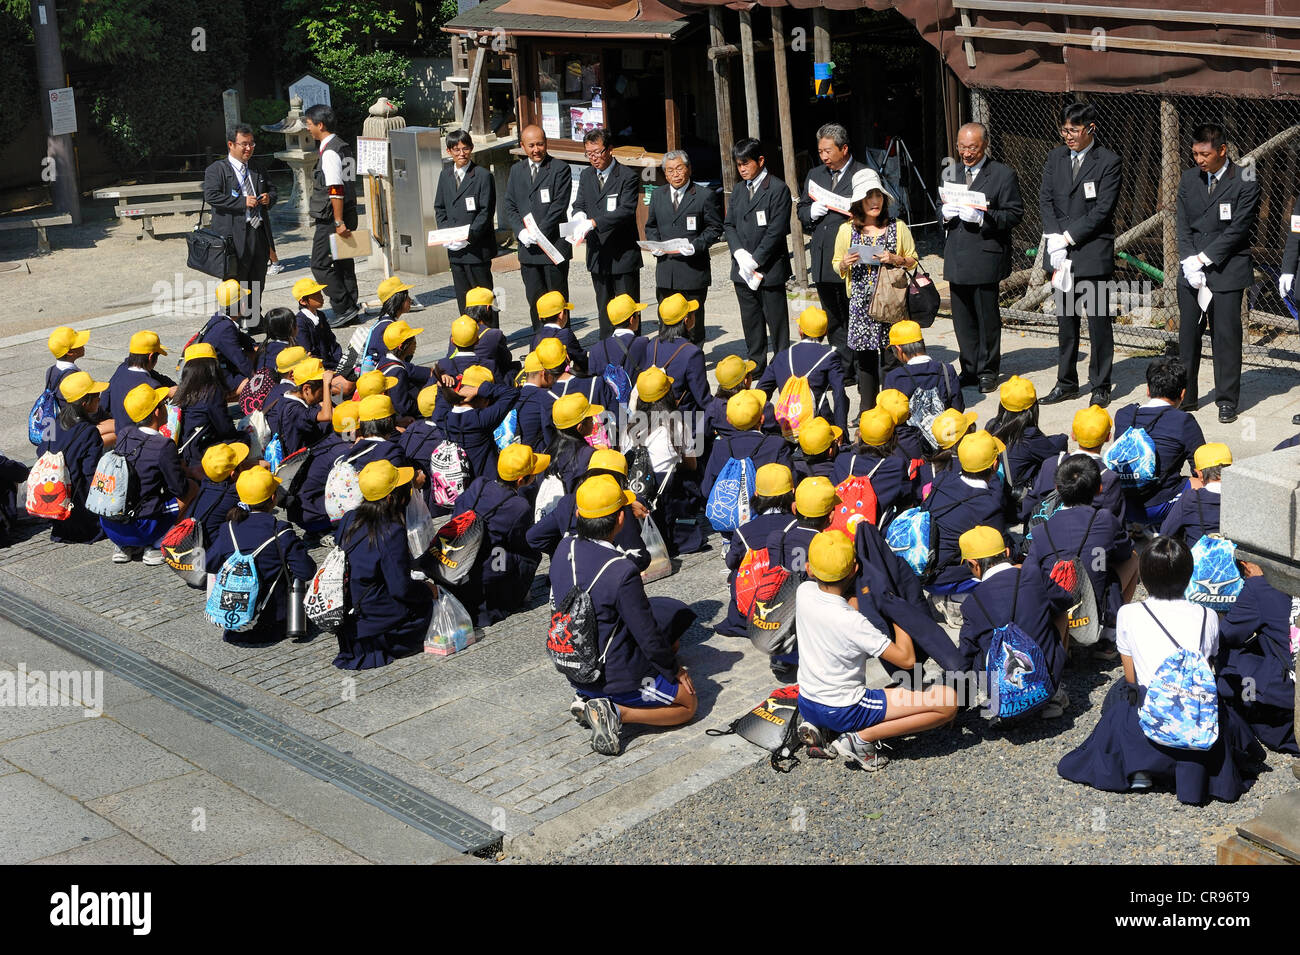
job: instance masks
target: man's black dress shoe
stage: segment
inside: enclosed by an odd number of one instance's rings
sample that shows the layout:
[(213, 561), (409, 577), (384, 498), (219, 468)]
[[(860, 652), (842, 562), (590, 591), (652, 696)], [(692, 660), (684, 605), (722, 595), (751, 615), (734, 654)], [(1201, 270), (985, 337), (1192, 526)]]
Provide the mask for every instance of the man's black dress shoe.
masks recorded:
[(1050, 392), (1039, 400), (1041, 404), (1048, 405), (1075, 398), (1079, 396), (1079, 390), (1077, 386), (1071, 387), (1067, 387), (1057, 384), (1052, 388)]
[(1218, 406), (1218, 422), (1225, 424), (1234, 422), (1237, 418), (1237, 412), (1235, 408), (1226, 404), (1222, 404)]

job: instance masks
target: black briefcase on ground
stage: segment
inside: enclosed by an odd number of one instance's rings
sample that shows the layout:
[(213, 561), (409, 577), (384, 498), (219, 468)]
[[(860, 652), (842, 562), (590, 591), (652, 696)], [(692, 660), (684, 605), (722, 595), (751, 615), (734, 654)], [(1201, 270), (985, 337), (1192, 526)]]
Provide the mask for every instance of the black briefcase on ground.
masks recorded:
[(206, 207), (206, 200), (204, 200), (196, 227), (187, 237), (187, 266), (204, 274), (223, 280), (232, 276), (235, 255), (232, 237), (220, 234), (211, 229), (202, 227), (203, 212)]

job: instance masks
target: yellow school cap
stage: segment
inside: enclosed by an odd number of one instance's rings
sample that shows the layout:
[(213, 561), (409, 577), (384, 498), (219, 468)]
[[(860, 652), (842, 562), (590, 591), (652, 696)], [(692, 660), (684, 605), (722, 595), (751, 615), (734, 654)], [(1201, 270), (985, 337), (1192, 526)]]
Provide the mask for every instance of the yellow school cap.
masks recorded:
[(828, 320), (827, 313), (819, 307), (808, 307), (801, 312), (798, 318), (798, 327), (805, 336), (813, 338), (819, 338), (826, 334), (828, 326)]
[(1072, 424), (1072, 430), (1075, 438), (1082, 447), (1095, 448), (1104, 443), (1112, 428), (1112, 419), (1106, 410), (1096, 405), (1091, 405), (1075, 413)]
[(78, 402), (87, 395), (101, 393), (109, 387), (108, 382), (96, 382), (89, 373), (82, 371), (77, 371), (64, 376), (59, 386), (59, 391), (66, 402)]
[(127, 393), (123, 400), (123, 408), (133, 422), (141, 422), (153, 412), (157, 405), (168, 397), (169, 388), (164, 386), (156, 387), (146, 384), (140, 384)]
[(366, 397), (359, 402), (359, 420), (363, 422), (382, 420), (396, 415), (395, 407), (391, 399), (386, 395), (371, 395)]
[(453, 321), (451, 328), (452, 343), (459, 348), (471, 347), (479, 340), (479, 331), (477, 322), (473, 319), (466, 315), (462, 315)]
[(582, 420), (599, 416), (604, 410), (603, 406), (594, 405), (589, 402), (586, 396), (579, 393), (565, 394), (556, 400), (552, 406), (552, 414), (553, 422), (557, 428), (564, 430), (576, 427)]
[(684, 320), (689, 313), (699, 308), (699, 302), (695, 300), (688, 300), (679, 293), (674, 293), (659, 303), (658, 308), (659, 317), (664, 325), (674, 325)]
[(816, 455), (825, 452), (835, 440), (842, 436), (842, 429), (829, 423), (826, 419), (818, 417), (812, 419), (801, 426), (799, 433), (799, 443), (805, 454)]
[(215, 294), (218, 305), (225, 307), (231, 306), (240, 300), (245, 295), (250, 294), (250, 289), (243, 287), (236, 279), (230, 279), (219, 284)]
[(608, 475), (598, 475), (586, 479), (579, 486), (575, 495), (576, 506), (578, 515), (584, 518), (592, 519), (608, 516), (617, 512), (635, 500), (635, 495), (630, 491), (623, 490), (615, 479)]
[(404, 282), (399, 277), (394, 275), (387, 278), (380, 283), (377, 291), (378, 297), (381, 303), (385, 302), (393, 295), (400, 291), (409, 291), (414, 287)]
[(279, 374), (284, 375), (290, 373), (297, 364), (309, 357), (307, 350), (301, 346), (294, 345), (285, 347), (276, 355), (276, 369)]
[(999, 389), (1000, 404), (1010, 412), (1020, 412), (1031, 408), (1037, 401), (1036, 390), (1033, 384), (1029, 380), (1018, 375), (1012, 375)]
[(910, 415), (910, 402), (907, 395), (896, 389), (884, 389), (877, 395), (876, 406), (884, 410), (890, 414), (896, 426), (907, 421)]
[(1231, 451), (1227, 445), (1223, 443), (1214, 442), (1201, 445), (1194, 453), (1194, 465), (1197, 470), (1203, 470), (1207, 468), (1233, 464)]
[(413, 467), (396, 467), (388, 459), (379, 459), (366, 465), (359, 474), (358, 481), (363, 498), (368, 501), (378, 501), (388, 496), (394, 489), (411, 481), (415, 472)]
[(568, 361), (567, 347), (558, 338), (550, 337), (541, 340), (532, 354), (536, 356), (537, 361), (540, 367), (536, 370), (555, 370), (562, 369)]
[(544, 369), (539, 359), (535, 350), (527, 354), (523, 363), (522, 370), (524, 375), (541, 373)]
[(735, 429), (742, 431), (752, 430), (758, 426), (762, 418), (763, 408), (763, 403), (760, 397), (751, 390), (746, 390), (733, 395), (727, 402), (727, 420)]
[(889, 346), (902, 346), (923, 341), (923, 337), (921, 327), (916, 321), (904, 320), (891, 325), (889, 333)]
[(758, 468), (755, 477), (755, 494), (764, 497), (778, 497), (794, 492), (792, 471), (788, 466), (777, 463), (769, 463)]
[(893, 416), (887, 411), (877, 406), (862, 413), (859, 420), (859, 438), (863, 444), (874, 447), (878, 447), (887, 443), (894, 434), (896, 426)]
[(729, 355), (720, 361), (715, 369), (715, 376), (720, 387), (727, 389), (732, 389), (738, 387), (746, 376), (756, 370), (757, 366), (755, 362), (744, 359), (736, 355)]
[(480, 365), (472, 365), (465, 369), (461, 376), (461, 386), (477, 388), (486, 383), (491, 383), (495, 380), (491, 371), (485, 367)]
[(242, 443), (219, 443), (209, 447), (202, 456), (201, 464), (203, 471), (211, 481), (220, 482), (227, 480), (249, 453), (249, 445)]
[(48, 348), (56, 359), (60, 359), (72, 349), (85, 346), (90, 336), (90, 331), (77, 331), (67, 326), (56, 328), (48, 338)]
[(947, 409), (935, 418), (931, 426), (931, 431), (940, 449), (947, 449), (951, 447), (965, 436), (970, 427), (977, 419), (977, 415), (973, 412), (961, 412), (954, 409)]
[(383, 340), (385, 347), (391, 351), (397, 348), (406, 341), (417, 336), (423, 332), (424, 328), (413, 328), (405, 320), (399, 319), (389, 324), (383, 334)]
[(958, 459), (963, 470), (968, 473), (978, 473), (992, 468), (997, 459), (999, 452), (998, 442), (988, 431), (980, 430), (965, 436), (958, 446)]
[(652, 402), (663, 398), (669, 391), (675, 380), (666, 375), (661, 367), (653, 366), (638, 374), (636, 385), (639, 399), (644, 402)]
[(273, 475), (265, 468), (258, 466), (242, 472), (236, 480), (236, 490), (239, 498), (242, 503), (251, 507), (261, 504), (269, 499), (274, 493), (276, 488), (281, 485), (281, 480)]
[(518, 443), (509, 445), (499, 453), (497, 466), (498, 474), (501, 479), (508, 482), (514, 482), (526, 476), (540, 474), (549, 466), (552, 457), (548, 454), (535, 454), (530, 446)]
[(295, 301), (299, 302), (303, 299), (313, 295), (325, 289), (325, 285), (310, 277), (304, 277), (296, 281), (292, 287), (291, 293)]
[(588, 463), (588, 472), (599, 470), (616, 472), (624, 476), (627, 476), (627, 464), (625, 455), (613, 448), (599, 448), (594, 451)]
[(197, 342), (186, 347), (183, 353), (183, 361), (188, 362), (193, 360), (208, 359), (214, 360), (218, 357), (215, 348), (211, 344), (203, 342)]
[(827, 530), (816, 534), (810, 543), (807, 564), (811, 576), (824, 583), (833, 583), (843, 580), (852, 573), (856, 559), (854, 541), (846, 534), (838, 530)]
[(437, 384), (430, 384), (422, 389), (417, 396), (417, 407), (421, 416), (428, 418), (432, 416), (436, 405), (440, 386)]
[(647, 303), (636, 302), (628, 293), (623, 293), (610, 300), (607, 309), (607, 317), (612, 325), (620, 325), (629, 320), (631, 316), (648, 307)]
[(536, 308), (539, 318), (545, 319), (553, 317), (566, 310), (570, 310), (574, 307), (572, 303), (568, 302), (563, 294), (558, 291), (550, 291), (539, 297), (536, 304)]
[(132, 334), (129, 345), (129, 354), (149, 355), (154, 354), (168, 355), (167, 351), (162, 347), (160, 339), (156, 332), (145, 330)]
[(324, 368), (320, 358), (310, 357), (301, 361), (294, 366), (292, 372), (294, 384), (300, 387), (309, 382), (323, 380)]
[(356, 429), (359, 418), (359, 407), (357, 402), (349, 400), (334, 406), (332, 413), (332, 426), (334, 431), (339, 434)]
[(358, 401), (370, 396), (383, 394), (396, 385), (398, 380), (394, 377), (386, 375), (378, 370), (372, 370), (358, 377), (354, 393)]
[(959, 538), (960, 556), (962, 560), (978, 560), (1003, 554), (1008, 549), (1002, 532), (990, 526), (979, 525), (961, 534)]
[(824, 476), (807, 477), (800, 482), (795, 491), (795, 504), (798, 514), (807, 517), (822, 517), (828, 514), (839, 501), (834, 485)]
[(492, 290), (484, 287), (476, 287), (467, 291), (466, 298), (466, 307), (487, 306), (493, 306), (495, 301), (495, 296)]

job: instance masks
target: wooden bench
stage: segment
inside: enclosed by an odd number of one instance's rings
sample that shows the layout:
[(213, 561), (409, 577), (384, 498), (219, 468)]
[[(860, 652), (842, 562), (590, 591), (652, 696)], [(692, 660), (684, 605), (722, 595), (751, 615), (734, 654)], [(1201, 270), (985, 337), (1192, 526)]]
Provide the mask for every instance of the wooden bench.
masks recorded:
[(72, 224), (72, 215), (66, 214), (40, 217), (6, 218), (0, 218), (0, 231), (10, 231), (27, 228), (33, 228), (37, 230), (38, 246), (38, 254), (49, 254), (51, 250), (46, 231), (46, 227)]
[[(114, 208), (118, 218), (142, 220), (142, 232), (136, 239), (141, 241), (146, 233), (153, 238), (160, 238), (154, 233), (154, 216), (176, 217), (200, 212), (203, 206), (201, 195), (203, 187), (202, 181), (183, 182), (111, 187), (94, 191), (95, 199), (126, 199)], [(138, 197), (158, 197), (169, 196), (170, 200), (146, 201)], [(186, 198), (199, 193), (200, 198)]]

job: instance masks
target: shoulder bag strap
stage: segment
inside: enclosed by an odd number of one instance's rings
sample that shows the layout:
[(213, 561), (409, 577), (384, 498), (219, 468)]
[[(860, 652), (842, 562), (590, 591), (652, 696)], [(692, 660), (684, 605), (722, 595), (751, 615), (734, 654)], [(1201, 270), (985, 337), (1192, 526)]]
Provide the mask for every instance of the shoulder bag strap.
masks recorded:
[[(877, 470), (882, 466), (886, 459), (882, 457), (867, 475), (869, 482), (870, 482)], [(852, 463), (851, 461), (850, 472), (852, 469)]]
[(1089, 534), (1099, 512), (1096, 508), (1093, 508), (1093, 513), (1088, 523), (1076, 554), (1076, 559), (1080, 558), (1083, 549), (1086, 545)]
[[(1160, 629), (1175, 647), (1180, 650), (1183, 648), (1172, 636), (1163, 623), (1157, 618), (1147, 602), (1143, 602), (1142, 605), (1147, 612), (1158, 625)], [(1205, 619), (1203, 617), (1202, 628), (1202, 635), (1203, 637)]]

